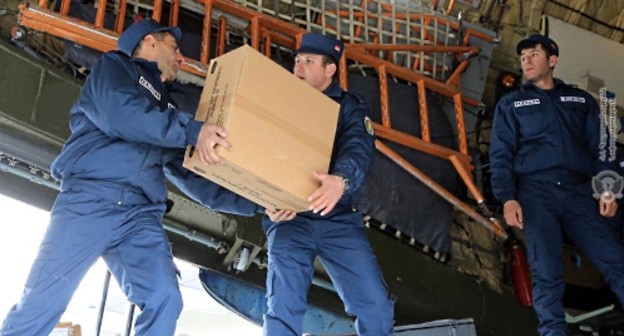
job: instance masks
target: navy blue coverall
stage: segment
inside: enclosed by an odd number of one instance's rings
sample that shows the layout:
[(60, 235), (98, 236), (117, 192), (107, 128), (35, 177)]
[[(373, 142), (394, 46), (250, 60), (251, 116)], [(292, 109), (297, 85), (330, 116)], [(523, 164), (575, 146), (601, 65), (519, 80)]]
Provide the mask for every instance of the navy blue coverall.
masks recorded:
[(600, 215), (597, 201), (592, 198), (591, 177), (605, 168), (599, 159), (600, 128), (598, 107), (594, 99), (584, 91), (555, 79), (555, 87), (551, 90), (542, 90), (528, 81), (517, 91), (502, 98), (496, 108), (491, 140), (490, 155), (493, 192), (503, 204), (510, 200), (517, 200), (522, 208), (528, 259), (532, 273), (533, 293), (533, 305), (540, 322), (538, 330), (541, 335), (567, 335), (563, 301), (564, 287), (562, 257), (564, 234), (581, 249), (604, 275), (605, 280), (617, 295), (620, 301), (624, 303), (624, 246), (611, 220)]
[(161, 222), (164, 214), (167, 194), (164, 175), (192, 198), (208, 206), (224, 211), (250, 215), (261, 210), (254, 204), (230, 193), (181, 167), (184, 146), (196, 143), (202, 123), (193, 120), (193, 116), (175, 108), (163, 83), (156, 63), (129, 57), (119, 52), (111, 52), (103, 55), (84, 84), (80, 97), (70, 111), (71, 136), (52, 166), (52, 174), (61, 181), (61, 191), (51, 211), (50, 223), (26, 283), (22, 298), (10, 311), (0, 330), (1, 336), (48, 335), (64, 311), (81, 279), (98, 258), (102, 257), (130, 301), (140, 309), (135, 326), (136, 335), (173, 335), (182, 304), (169, 244)]
[(264, 334), (272, 336), (301, 335), (303, 319), (307, 304), (306, 296), (314, 274), (313, 262), (316, 256), (320, 258), (345, 306), (346, 313), (356, 317), (356, 330), (358, 334), (375, 336), (392, 335), (393, 313), (393, 303), (390, 299), (373, 251), (365, 234), (362, 214), (352, 209), (353, 194), (363, 182), (370, 168), (374, 137), (367, 132), (364, 121), (369, 109), (364, 101), (357, 96), (341, 89), (334, 80), (324, 93), (341, 104), (336, 136), (330, 166), (330, 173), (347, 178), (351, 186), (350, 191), (345, 193), (332, 211), (324, 216), (310, 212), (299, 213), (292, 221), (274, 223), (265, 215), (263, 225), (268, 237), (269, 264), (267, 282), (268, 311), (264, 320)]

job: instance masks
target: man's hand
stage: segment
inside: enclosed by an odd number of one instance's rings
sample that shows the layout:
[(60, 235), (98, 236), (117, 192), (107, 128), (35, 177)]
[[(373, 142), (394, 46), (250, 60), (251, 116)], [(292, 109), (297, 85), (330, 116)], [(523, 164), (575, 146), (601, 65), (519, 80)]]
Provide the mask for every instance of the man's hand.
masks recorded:
[(198, 154), (202, 163), (209, 165), (222, 163), (222, 159), (216, 154), (215, 150), (216, 146), (220, 146), (229, 150), (232, 146), (224, 138), (228, 136), (223, 128), (209, 123), (205, 123), (200, 130), (197, 143), (195, 146), (195, 150)]
[(523, 217), (522, 208), (520, 204), (515, 200), (510, 200), (504, 203), (504, 216), (505, 220), (509, 226), (516, 227), (523, 230)]
[(335, 206), (342, 196), (344, 191), (344, 183), (342, 179), (336, 175), (324, 174), (323, 173), (313, 172), (313, 177), (321, 182), (321, 186), (307, 198), (311, 204), (308, 210), (312, 210), (315, 213), (321, 212), (321, 216), (328, 214)]
[(600, 215), (609, 218), (614, 216), (617, 210), (618, 206), (618, 202), (615, 200), (609, 201), (611, 202), (606, 202), (601, 199), (600, 198), (599, 205)]
[(287, 221), (291, 220), (295, 218), (297, 214), (295, 211), (289, 210), (278, 210), (274, 211), (267, 209), (266, 208), (265, 212), (269, 217), (272, 222), (278, 223), (283, 221)]

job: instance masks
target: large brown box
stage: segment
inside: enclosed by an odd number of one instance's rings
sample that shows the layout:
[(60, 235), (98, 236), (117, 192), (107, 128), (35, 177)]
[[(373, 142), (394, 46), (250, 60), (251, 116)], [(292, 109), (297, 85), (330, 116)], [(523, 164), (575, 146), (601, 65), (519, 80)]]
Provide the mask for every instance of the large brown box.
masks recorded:
[(320, 184), (312, 177), (312, 171), (327, 173), (337, 124), (339, 108), (337, 103), (292, 74), (281, 66), (250, 47), (245, 45), (212, 60), (210, 66), (195, 119), (223, 126), (228, 133), (227, 139), (233, 147), (231, 151), (218, 147), (217, 152), (226, 162), (221, 165), (203, 165), (191, 147), (187, 149), (184, 166), (214, 182), (271, 210), (279, 209), (306, 210), (309, 205), (307, 198)]

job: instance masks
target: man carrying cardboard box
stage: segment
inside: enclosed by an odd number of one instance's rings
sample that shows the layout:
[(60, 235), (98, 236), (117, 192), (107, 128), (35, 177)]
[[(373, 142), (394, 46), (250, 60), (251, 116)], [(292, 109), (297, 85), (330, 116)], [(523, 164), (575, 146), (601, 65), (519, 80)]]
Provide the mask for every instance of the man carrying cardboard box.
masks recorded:
[(360, 96), (342, 90), (334, 78), (344, 47), (343, 43), (333, 38), (314, 33), (310, 33), (303, 36), (300, 48), (296, 52), (294, 74), (315, 88), (338, 102), (341, 106), (329, 174), (312, 172), (321, 185), (310, 197), (310, 211), (298, 213), (288, 210), (268, 211), (262, 223), (268, 238), (269, 262), (267, 282), (268, 311), (264, 319), (264, 335), (301, 335), (304, 315), (307, 306), (306, 297), (314, 272), (313, 262), (316, 256), (320, 258), (345, 306), (346, 312), (356, 318), (355, 327), (358, 335), (372, 335), (377, 336), (392, 335), (394, 308), (371, 247), (365, 234), (362, 213), (351, 209), (355, 193), (363, 182), (369, 170), (372, 158), (374, 134), (366, 103)]
[(61, 191), (51, 211), (49, 225), (26, 283), (21, 300), (9, 312), (0, 329), (0, 336), (48, 335), (57, 323), (83, 276), (101, 256), (130, 301), (138, 306), (140, 311), (135, 323), (135, 335), (173, 335), (183, 305), (169, 244), (161, 223), (166, 207), (167, 194), (165, 175), (193, 199), (219, 210), (249, 215), (259, 210), (257, 206), (229, 192), (220, 193), (222, 188), (182, 168), (183, 147), (194, 145), (206, 165), (222, 161), (214, 151), (215, 144), (229, 148), (223, 128), (193, 120), (193, 116), (175, 108), (164, 83), (175, 79), (183, 58), (177, 45), (182, 33), (178, 27), (164, 27), (149, 19), (136, 23), (123, 32), (118, 41), (118, 50), (104, 54), (94, 67), (70, 113), (71, 136), (52, 165), (52, 175), (61, 181)]

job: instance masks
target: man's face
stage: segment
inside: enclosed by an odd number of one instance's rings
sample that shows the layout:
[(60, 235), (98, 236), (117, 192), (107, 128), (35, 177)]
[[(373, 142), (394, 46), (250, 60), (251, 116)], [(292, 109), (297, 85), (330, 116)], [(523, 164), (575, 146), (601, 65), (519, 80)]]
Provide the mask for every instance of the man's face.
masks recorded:
[(319, 91), (324, 91), (329, 86), (332, 81), (332, 77), (336, 70), (336, 64), (331, 64), (323, 65), (323, 55), (304, 53), (298, 53), (295, 58), (295, 62), (293, 72), (297, 77), (303, 80)]
[(154, 39), (153, 43), (154, 47), (154, 60), (158, 65), (158, 67), (162, 74), (161, 77), (163, 81), (171, 81), (175, 79), (181, 64), (184, 60), (174, 37), (170, 34), (166, 34), (165, 38), (161, 40)]
[(530, 81), (535, 82), (548, 78), (552, 76), (552, 67), (554, 67), (557, 62), (557, 56), (552, 56), (548, 57), (545, 51), (539, 43), (534, 47), (522, 49), (520, 56), (521, 68), (526, 79)]

